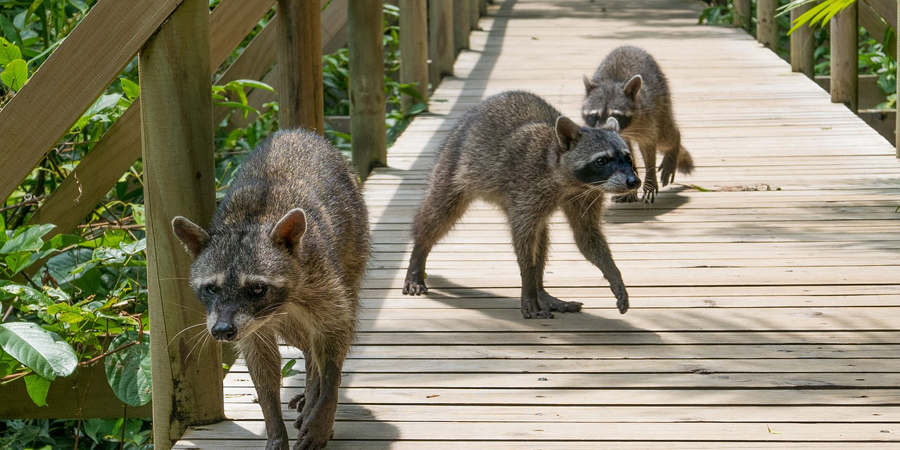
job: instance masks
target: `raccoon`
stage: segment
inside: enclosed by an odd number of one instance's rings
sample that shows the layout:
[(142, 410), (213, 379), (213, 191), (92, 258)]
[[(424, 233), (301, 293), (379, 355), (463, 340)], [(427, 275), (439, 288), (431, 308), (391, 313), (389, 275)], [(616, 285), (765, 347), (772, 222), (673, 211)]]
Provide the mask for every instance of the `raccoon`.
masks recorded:
[(522, 279), (521, 311), (524, 318), (553, 318), (552, 312), (578, 312), (582, 303), (562, 301), (548, 294), (543, 286), (543, 274), (549, 246), (548, 218), (559, 207), (563, 210), (573, 230), (578, 247), (587, 259), (600, 268), (616, 298), (619, 311), (624, 314), (629, 307), (626, 289), (600, 228), (604, 193), (626, 194), (640, 186), (629, 149), (618, 133), (618, 122), (612, 117), (599, 129), (578, 126), (537, 95), (519, 91), (508, 91), (488, 98), (465, 114), (451, 131), (443, 145), (433, 171), (428, 193), (415, 218), (412, 228), (414, 245), (403, 289), (405, 295), (425, 294), (425, 262), (432, 247), (448, 232), (474, 199), (481, 198), (498, 205), (504, 212), (509, 223)]
[(173, 230), (193, 258), (189, 282), (207, 312), (207, 330), (219, 341), (235, 341), (247, 362), (265, 420), (269, 450), (290, 448), (281, 410), (281, 357), (278, 347), (279, 338), (303, 351), (306, 367), (306, 391), (288, 403), (300, 413), (294, 425), (300, 431), (294, 450), (323, 449), (332, 436), (343, 362), (354, 338), (357, 321), (358, 294), (370, 249), (368, 215), (356, 177), (345, 158), (324, 139), (312, 132), (298, 130), (277, 132), (247, 157), (232, 181), (208, 231), (180, 216), (173, 220)]
[[(623, 46), (615, 49), (605, 58), (591, 79), (583, 77), (586, 93), (582, 110), (583, 119), (588, 126), (602, 126), (609, 117), (618, 119), (622, 135), (632, 149), (635, 143), (640, 149), (645, 167), (645, 175), (642, 200), (649, 203), (654, 201), (659, 188), (656, 173), (656, 151), (664, 155), (659, 169), (663, 187), (673, 182), (676, 169), (685, 174), (691, 173), (694, 167), (692, 157), (682, 145), (680, 133), (673, 116), (671, 100), (666, 78), (651, 55), (639, 48), (631, 46)], [(637, 192), (614, 197), (614, 201), (637, 202)]]

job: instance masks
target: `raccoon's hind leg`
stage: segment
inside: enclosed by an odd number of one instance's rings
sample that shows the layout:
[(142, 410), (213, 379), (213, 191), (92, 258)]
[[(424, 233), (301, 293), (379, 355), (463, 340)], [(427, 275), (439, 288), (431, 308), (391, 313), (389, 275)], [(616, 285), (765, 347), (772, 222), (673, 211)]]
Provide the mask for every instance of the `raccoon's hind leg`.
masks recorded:
[(645, 176), (643, 184), (643, 192), (642, 201), (645, 203), (653, 203), (659, 189), (657, 180), (656, 167), (656, 156), (657, 144), (655, 138), (646, 141), (642, 141), (639, 146), (645, 167)]
[(420, 295), (428, 292), (425, 283), (425, 265), (427, 257), (433, 247), (453, 226), (459, 219), (465, 211), (470, 202), (469, 198), (462, 192), (449, 185), (449, 180), (443, 183), (436, 179), (431, 190), (421, 206), (413, 222), (412, 233), (414, 240), (414, 244), (403, 289), (403, 294), (410, 295)]
[(660, 149), (664, 155), (660, 168), (660, 179), (663, 188), (674, 181), (676, 169), (686, 174), (690, 173), (693, 168), (693, 164), (691, 156), (681, 144), (680, 132), (673, 125), (669, 131), (663, 136), (661, 136), (659, 144)]

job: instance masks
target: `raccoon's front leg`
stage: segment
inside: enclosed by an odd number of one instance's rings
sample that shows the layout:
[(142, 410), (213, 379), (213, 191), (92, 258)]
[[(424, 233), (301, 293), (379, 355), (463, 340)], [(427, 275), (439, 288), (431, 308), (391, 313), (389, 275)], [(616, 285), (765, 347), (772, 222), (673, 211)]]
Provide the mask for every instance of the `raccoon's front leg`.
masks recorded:
[(522, 282), (521, 295), (521, 311), (524, 318), (529, 319), (535, 318), (546, 319), (553, 318), (551, 306), (552, 300), (558, 300), (543, 291), (542, 278), (546, 252), (541, 249), (546, 247), (548, 240), (547, 217), (532, 210), (535, 205), (529, 205), (517, 210), (508, 210), (507, 215), (512, 232), (513, 243), (517, 258)]
[(601, 230), (602, 196), (599, 192), (601, 198), (594, 200), (588, 196), (580, 197), (578, 201), (569, 201), (564, 204), (563, 209), (572, 228), (577, 246), (586, 259), (599, 268), (610, 284), (610, 288), (617, 300), (617, 307), (622, 315), (629, 309), (629, 298), (621, 274), (612, 257), (609, 247)]
[(289, 408), (296, 410), (299, 414), (294, 423), (294, 427), (299, 430), (304, 420), (317, 401), (320, 390), (319, 374), (311, 362), (313, 356), (310, 351), (306, 346), (294, 345), (301, 349), (304, 355), (305, 369), (306, 367), (305, 375), (306, 379), (304, 392), (294, 397), (288, 404)]
[(317, 358), (320, 362), (315, 370), (318, 374), (318, 396), (313, 403), (311, 398), (307, 397), (304, 409), (308, 408), (308, 412), (299, 428), (297, 442), (294, 446), (294, 450), (318, 450), (326, 447), (327, 443), (333, 436), (333, 430), (338, 402), (338, 391), (341, 380), (341, 369), (344, 357), (340, 355), (328, 355), (329, 349), (316, 349)]
[(645, 176), (643, 184), (643, 190), (642, 201), (645, 203), (653, 203), (656, 195), (659, 189), (657, 180), (656, 167), (656, 150), (657, 146), (655, 140), (648, 142), (641, 142), (640, 149), (645, 167)]
[(263, 413), (267, 435), (267, 441), (266, 450), (289, 450), (288, 434), (283, 420), (280, 397), (281, 385), (281, 356), (278, 349), (276, 335), (264, 327), (246, 338), (241, 343), (242, 351), (247, 362), (248, 369), (257, 392), (258, 401)]

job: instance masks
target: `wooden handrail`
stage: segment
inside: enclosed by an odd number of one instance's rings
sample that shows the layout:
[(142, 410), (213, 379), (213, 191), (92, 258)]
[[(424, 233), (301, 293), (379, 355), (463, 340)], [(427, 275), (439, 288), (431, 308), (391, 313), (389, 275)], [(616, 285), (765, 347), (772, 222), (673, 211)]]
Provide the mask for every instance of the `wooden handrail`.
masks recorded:
[(890, 26), (896, 30), (898, 27), (898, 2), (895, 0), (861, 0), (864, 4), (872, 9), (880, 15)]
[[(140, 128), (140, 98), (138, 98), (105, 133), (91, 151), (81, 160), (79, 164), (32, 216), (28, 223), (52, 223), (57, 225), (48, 237), (62, 233), (68, 233), (83, 221), (95, 208), (97, 204), (115, 185), (123, 173), (127, 171), (141, 155)], [(272, 6), (275, 0), (223, 0), (212, 12), (209, 17), (211, 52), (210, 59), (213, 70), (224, 62), (234, 49)], [(244, 60), (251, 60), (253, 53), (239, 57), (235, 65)], [(273, 49), (271, 59), (275, 59)]]
[[(82, 115), (133, 58), (141, 47), (180, 4), (182, 0), (143, 0), (138, 2), (126, 1), (101, 1), (86, 15), (82, 21), (49, 57), (26, 84), (0, 112), (0, 175), (0, 198), (6, 199), (35, 167), (45, 155)], [(59, 102), (59, 97), (64, 94), (67, 100)]]

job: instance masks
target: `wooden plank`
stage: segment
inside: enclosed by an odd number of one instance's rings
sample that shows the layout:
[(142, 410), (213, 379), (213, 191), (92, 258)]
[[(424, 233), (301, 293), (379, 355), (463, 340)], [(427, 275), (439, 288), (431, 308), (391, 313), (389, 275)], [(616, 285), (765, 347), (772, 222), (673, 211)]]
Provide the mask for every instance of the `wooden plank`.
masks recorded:
[(420, 0), (400, 0), (399, 5), (400, 9), (399, 32), (401, 58), (400, 65), (400, 82), (404, 84), (415, 84), (414, 88), (419, 94), (421, 101), (405, 94), (401, 96), (402, 109), (404, 113), (408, 113), (413, 105), (419, 102), (428, 103), (429, 94), (428, 61), (428, 52), (427, 3)]
[(386, 134), (385, 124), (384, 69), (382, 35), (382, 19), (381, 2), (376, 0), (360, 0), (349, 3), (348, 18), (351, 136), (351, 150), (353, 163), (361, 180), (365, 180), (373, 168), (387, 165)]
[[(0, 198), (6, 199), (70, 127), (99, 96), (131, 60), (145, 42), (181, 2), (177, 0), (149, 0), (133, 4), (126, 2), (103, 2), (94, 7), (43, 64), (24, 87), (0, 112), (0, 151)], [(66, 101), (59, 102), (59, 93), (67, 93)]]
[(279, 100), (279, 128), (286, 129), (302, 127), (324, 135), (324, 103), (322, 62), (321, 8), (317, 2), (309, 1), (277, 0), (278, 43), (276, 47), (279, 70), (278, 96)]
[[(210, 67), (209, 13), (207, 0), (186, 0), (141, 51), (139, 61), (142, 101), (141, 112), (144, 176), (144, 196), (147, 213), (147, 270), (150, 325), (153, 331), (152, 350), (154, 446), (167, 450), (179, 439), (187, 426), (217, 421), (223, 418), (221, 374), (221, 350), (217, 342), (206, 343), (191, 357), (190, 339), (206, 339), (195, 333), (181, 333), (190, 326), (204, 321), (203, 315), (197, 308), (193, 291), (185, 280), (192, 260), (170, 229), (175, 215), (183, 215), (204, 226), (209, 226), (215, 206), (215, 192)], [(177, 61), (191, 61), (191, 64), (173, 64)]]

